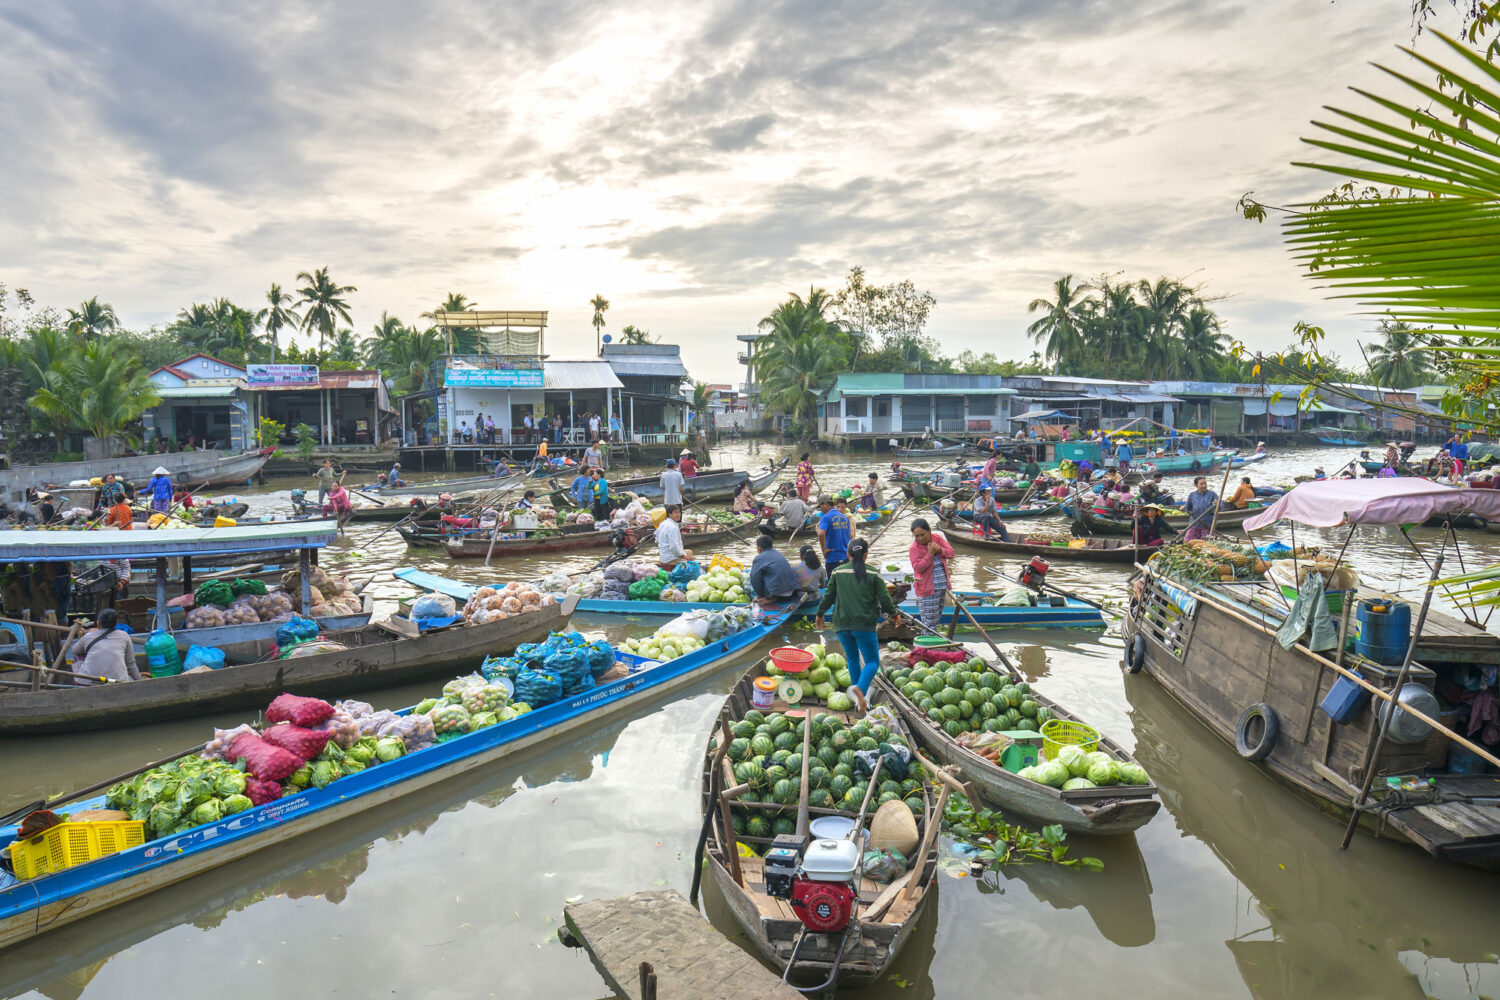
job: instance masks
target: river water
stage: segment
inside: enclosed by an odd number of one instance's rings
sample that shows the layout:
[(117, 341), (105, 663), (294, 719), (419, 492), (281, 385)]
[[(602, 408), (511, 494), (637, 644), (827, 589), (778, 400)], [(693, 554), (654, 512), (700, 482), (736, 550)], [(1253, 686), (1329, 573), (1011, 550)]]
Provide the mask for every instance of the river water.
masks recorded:
[[(146, 995), (263, 999), (267, 996), (530, 997), (588, 1000), (608, 993), (585, 954), (562, 947), (554, 937), (565, 901), (669, 886), (687, 893), (697, 828), (697, 770), (708, 727), (739, 670), (726, 669), (679, 696), (584, 737), (511, 758), (0, 954), (0, 996), (103, 999)], [(986, 997), (1457, 998), (1500, 994), (1500, 877), (1437, 863), (1416, 850), (1361, 837), (1339, 853), (1342, 826), (1301, 802), (1236, 757), (1148, 679), (1122, 676), (1117, 624), (1105, 632), (1005, 632), (998, 637), (1036, 686), (1135, 751), (1162, 790), (1165, 808), (1133, 838), (1071, 838), (1072, 851), (1104, 860), (1100, 874), (1023, 865), (975, 881), (954, 863), (889, 981), (862, 993), (873, 1000)], [(234, 712), (200, 720), (70, 737), (0, 741), (0, 804), (80, 786), (196, 742), (251, 713)], [(372, 592), (385, 602), (411, 593), (388, 572), (401, 564), (481, 582), (586, 567), (599, 552), (553, 561), (509, 559), (490, 570), (405, 547), (398, 534), (358, 525), (322, 555), (323, 565), (373, 577)], [(1428, 569), (1394, 531), (1362, 528), (1349, 546), (1349, 556), (1369, 583), (1415, 593)], [(1049, 575), (1055, 584), (1116, 607), (1124, 600), (1127, 568), (1060, 564)], [(1352, 458), (1349, 449), (1308, 449), (1270, 459), (1251, 472), (1257, 483), (1274, 483)], [(993, 568), (1013, 575), (1016, 562), (959, 551), (954, 568), (958, 586), (994, 586)], [(878, 465), (827, 454), (818, 466), (825, 487), (853, 484)], [(656, 624), (579, 615), (574, 626), (617, 638), (648, 633)], [(1500, 560), (1500, 536), (1465, 533), (1464, 555), (1470, 567)], [(410, 704), (436, 689), (429, 684), (361, 694), (379, 708)], [(883, 561), (903, 555), (910, 536), (900, 523), (881, 538), (874, 553)], [(285, 509), (289, 479), (252, 492), (256, 509)], [(775, 450), (742, 446), (717, 456), (720, 464), (761, 465)], [(1342, 544), (1342, 534), (1299, 533), (1299, 543)], [(722, 929), (736, 933), (710, 892), (706, 905)], [(752, 549), (743, 543), (721, 550), (748, 562)], [(1436, 543), (1436, 530), (1414, 532), (1424, 548)]]

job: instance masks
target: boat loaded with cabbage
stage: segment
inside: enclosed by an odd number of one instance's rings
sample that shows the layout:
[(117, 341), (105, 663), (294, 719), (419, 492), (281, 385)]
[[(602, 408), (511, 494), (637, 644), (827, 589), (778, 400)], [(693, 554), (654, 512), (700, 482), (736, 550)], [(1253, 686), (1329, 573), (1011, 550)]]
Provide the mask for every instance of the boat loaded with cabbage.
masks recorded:
[(206, 744), (120, 779), (103, 796), (70, 795), (24, 807), (6, 821), (43, 807), (64, 817), (64, 825), (21, 840), (16, 826), (0, 826), (0, 851), (6, 852), (16, 874), (0, 872), (0, 948), (13, 945), (356, 814), (541, 743), (597, 728), (699, 681), (773, 633), (783, 619), (753, 614), (747, 627), (670, 661), (646, 660), (569, 632), (517, 649), (513, 657), (487, 658), (476, 673), (457, 679), (416, 707), (380, 712), (365, 703), (345, 702), (335, 706), (313, 699), (280, 695), (266, 711), (266, 724), (215, 733)]

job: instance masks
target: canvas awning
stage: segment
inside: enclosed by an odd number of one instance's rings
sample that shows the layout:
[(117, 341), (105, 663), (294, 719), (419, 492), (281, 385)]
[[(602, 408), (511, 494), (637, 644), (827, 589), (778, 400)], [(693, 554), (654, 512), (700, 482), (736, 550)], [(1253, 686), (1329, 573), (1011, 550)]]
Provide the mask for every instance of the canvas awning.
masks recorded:
[(1482, 489), (1462, 489), (1413, 478), (1373, 478), (1311, 482), (1298, 485), (1264, 511), (1242, 522), (1247, 530), (1256, 530), (1284, 519), (1314, 527), (1333, 527), (1343, 525), (1396, 525), (1420, 523), (1436, 515), (1462, 513), (1472, 514), (1488, 519), (1500, 520), (1500, 490)]
[(1031, 420), (1060, 419), (1073, 419), (1073, 415), (1067, 414), (1057, 410), (1032, 410), (1010, 416), (1012, 422)]

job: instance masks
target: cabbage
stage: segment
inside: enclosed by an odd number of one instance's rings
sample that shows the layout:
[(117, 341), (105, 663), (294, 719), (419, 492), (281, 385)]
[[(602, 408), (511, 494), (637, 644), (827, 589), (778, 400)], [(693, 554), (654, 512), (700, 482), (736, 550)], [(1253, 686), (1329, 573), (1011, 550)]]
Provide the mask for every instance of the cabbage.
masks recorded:
[(233, 794), (223, 799), (223, 815), (230, 815), (244, 811), (251, 808), (253, 804), (249, 798), (242, 794)]
[(223, 798), (243, 794), (247, 786), (247, 779), (244, 773), (230, 769), (218, 771), (214, 784), (214, 788), (218, 797)]
[(1089, 764), (1086, 753), (1078, 745), (1064, 745), (1054, 759), (1067, 766), (1073, 778), (1082, 777), (1086, 774)]
[(1036, 776), (1036, 765), (1028, 765), (1016, 772), (1017, 777), (1033, 781), (1039, 780)]
[(311, 774), (311, 784), (317, 788), (323, 788), (327, 785), (341, 776), (336, 764), (330, 760), (319, 760), (312, 763)]
[(835, 670), (847, 667), (847, 661), (843, 655), (836, 653), (827, 653), (823, 660), (823, 665), (830, 670)]
[(1096, 785), (1103, 786), (1117, 785), (1121, 777), (1119, 767), (1114, 761), (1104, 761), (1093, 764), (1089, 769), (1087, 775), (1088, 779)]
[(377, 740), (375, 751), (376, 757), (384, 763), (398, 758), (405, 754), (405, 744), (399, 737), (384, 737)]
[(179, 812), (186, 814), (200, 804), (214, 797), (214, 784), (208, 777), (192, 774), (182, 779), (176, 791), (175, 800)]
[(831, 711), (846, 711), (852, 709), (853, 705), (853, 700), (849, 695), (841, 691), (835, 691), (830, 694), (826, 700), (827, 706)]
[(1101, 763), (1110, 763), (1115, 760), (1108, 754), (1102, 751), (1097, 750), (1087, 754), (1087, 763), (1089, 767)]
[(219, 822), (223, 815), (223, 804), (219, 799), (210, 798), (195, 807), (189, 818), (190, 822), (195, 825)]
[(1055, 788), (1060, 788), (1071, 776), (1067, 766), (1057, 760), (1043, 762), (1037, 765), (1035, 780)]
[(361, 771), (367, 767), (365, 763), (352, 757), (346, 757), (338, 766), (344, 776)]
[(471, 725), (473, 729), (479, 729), (488, 727), (497, 724), (498, 720), (496, 713), (490, 712), (481, 712), (471, 716)]
[(815, 686), (821, 684), (831, 683), (832, 677), (832, 672), (827, 665), (814, 667), (807, 672), (806, 678), (807, 682)]
[(1062, 790), (1066, 791), (1084, 789), (1097, 787), (1095, 783), (1084, 777), (1071, 777), (1062, 786)]
[(370, 740), (368, 746), (363, 739), (345, 752), (345, 761), (352, 760), (357, 761), (362, 764), (367, 764), (376, 758), (375, 740), (371, 738), (365, 738)]
[(1134, 763), (1121, 763), (1118, 768), (1121, 782), (1130, 785), (1145, 785), (1150, 783), (1150, 779), (1146, 771), (1141, 765)]
[(507, 707), (517, 715), (517, 716), (531, 712), (533, 707), (528, 703), (523, 701), (513, 703)]
[(830, 698), (834, 695), (837, 689), (830, 683), (812, 684), (812, 692), (815, 698), (825, 703), (829, 703)]
[(302, 767), (296, 770), (287, 780), (287, 784), (300, 789), (305, 788), (311, 783), (312, 777), (311, 766), (305, 763)]
[(177, 826), (179, 819), (179, 813), (174, 804), (166, 802), (159, 802), (151, 807), (145, 821), (149, 828), (158, 835), (165, 835)]
[(824, 659), (826, 655), (826, 647), (822, 644), (810, 644), (803, 647), (804, 650), (811, 653), (814, 657), (815, 661)]

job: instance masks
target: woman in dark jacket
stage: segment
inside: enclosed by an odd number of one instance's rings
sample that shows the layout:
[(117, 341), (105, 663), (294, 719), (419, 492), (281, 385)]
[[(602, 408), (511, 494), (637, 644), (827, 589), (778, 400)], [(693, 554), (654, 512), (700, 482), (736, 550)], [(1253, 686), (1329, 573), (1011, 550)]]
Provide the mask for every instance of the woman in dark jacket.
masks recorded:
[(879, 666), (879, 647), (876, 630), (882, 614), (894, 614), (896, 609), (883, 580), (867, 570), (866, 560), (870, 545), (863, 539), (857, 539), (849, 545), (847, 562), (836, 568), (830, 576), (817, 610), (816, 626), (820, 631), (826, 627), (824, 615), (831, 606), (834, 610), (833, 626), (844, 649), (852, 684), (848, 692), (862, 713), (867, 710), (866, 694)]

